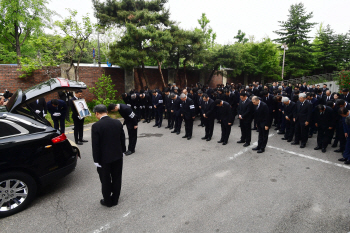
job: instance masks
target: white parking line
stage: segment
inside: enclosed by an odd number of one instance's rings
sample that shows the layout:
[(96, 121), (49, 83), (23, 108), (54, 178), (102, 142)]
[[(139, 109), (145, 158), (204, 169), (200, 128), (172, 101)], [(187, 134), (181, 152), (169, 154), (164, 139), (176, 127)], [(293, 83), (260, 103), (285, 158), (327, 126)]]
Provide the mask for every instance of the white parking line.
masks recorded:
[(306, 155), (305, 155), (291, 151), (286, 150), (279, 148), (271, 146), (266, 146), (269, 148), (273, 149), (287, 153), (295, 155), (300, 157), (305, 158), (316, 161), (321, 162), (323, 163), (332, 165), (343, 168), (348, 169), (350, 170), (350, 166), (343, 165), (341, 164), (335, 163), (325, 160), (313, 157)]
[(95, 233), (100, 233), (106, 231), (111, 228), (110, 223), (107, 223), (107, 224), (92, 232)]

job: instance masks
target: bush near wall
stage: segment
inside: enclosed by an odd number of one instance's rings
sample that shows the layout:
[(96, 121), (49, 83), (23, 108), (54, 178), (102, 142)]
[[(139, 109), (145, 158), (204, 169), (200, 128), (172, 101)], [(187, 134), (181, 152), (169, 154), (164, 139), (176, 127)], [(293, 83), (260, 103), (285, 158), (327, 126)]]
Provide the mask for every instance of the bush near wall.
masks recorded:
[(338, 73), (338, 74), (334, 79), (339, 86), (340, 90), (341, 89), (345, 88), (350, 89), (350, 70), (343, 70)]

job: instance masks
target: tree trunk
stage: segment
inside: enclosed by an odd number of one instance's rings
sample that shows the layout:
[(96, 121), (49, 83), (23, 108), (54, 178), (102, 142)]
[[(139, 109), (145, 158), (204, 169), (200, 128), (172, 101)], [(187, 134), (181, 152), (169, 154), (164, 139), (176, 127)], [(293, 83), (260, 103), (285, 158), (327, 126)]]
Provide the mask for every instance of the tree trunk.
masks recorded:
[(164, 78), (161, 67), (162, 63), (158, 60), (157, 59), (158, 64), (158, 68), (161, 76), (164, 88), (166, 88), (166, 86)]
[(215, 67), (214, 68), (210, 74), (207, 80), (209, 80), (205, 83), (209, 85), (211, 81), (213, 76), (217, 70), (219, 68), (217, 66)]
[(16, 45), (17, 61), (17, 65), (20, 65), (21, 52), (20, 47), (20, 43), (19, 39), (20, 35), (19, 36), (18, 29), (19, 29), (17, 24), (15, 24), (15, 37)]
[(147, 86), (150, 87), (148, 78), (147, 77), (145, 73), (145, 66), (143, 60), (142, 62), (142, 68), (143, 78), (145, 79), (146, 83)]

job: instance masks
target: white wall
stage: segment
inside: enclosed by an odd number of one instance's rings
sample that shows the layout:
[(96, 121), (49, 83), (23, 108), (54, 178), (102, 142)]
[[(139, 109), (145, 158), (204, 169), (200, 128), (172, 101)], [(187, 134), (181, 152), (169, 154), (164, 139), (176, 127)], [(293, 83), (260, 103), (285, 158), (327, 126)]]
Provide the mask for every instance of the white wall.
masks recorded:
[(327, 84), (327, 86), (332, 93), (335, 92), (339, 92), (339, 85), (337, 85), (335, 81), (330, 81), (332, 82), (327, 82), (315, 84), (315, 86), (320, 85), (321, 88), (323, 88), (323, 84)]

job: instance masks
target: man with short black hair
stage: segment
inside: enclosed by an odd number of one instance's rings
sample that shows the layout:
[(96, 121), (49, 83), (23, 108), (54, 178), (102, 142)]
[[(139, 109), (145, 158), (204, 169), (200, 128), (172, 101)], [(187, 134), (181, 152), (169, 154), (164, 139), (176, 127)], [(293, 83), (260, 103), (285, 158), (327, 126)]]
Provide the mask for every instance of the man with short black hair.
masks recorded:
[(108, 207), (118, 205), (122, 181), (123, 157), (123, 153), (126, 149), (125, 142), (125, 136), (122, 124), (119, 120), (110, 118), (107, 114), (107, 108), (103, 105), (96, 105), (93, 110), (99, 121), (93, 124), (91, 128), (92, 151), (94, 163), (97, 167), (97, 171), (99, 175), (102, 186), (102, 192), (103, 198), (100, 202), (100, 204)]
[(187, 138), (187, 140), (190, 140), (192, 138), (193, 126), (193, 122), (195, 118), (195, 108), (194, 103), (192, 99), (188, 97), (184, 94), (184, 93), (180, 95), (180, 98), (182, 102), (181, 113), (181, 117), (183, 117), (185, 124), (185, 136), (181, 137), (183, 138)]
[(255, 110), (252, 102), (249, 98), (248, 100), (247, 94), (243, 91), (241, 91), (240, 96), (240, 101), (238, 109), (238, 113), (240, 121), (241, 131), (241, 139), (236, 143), (244, 143), (243, 147), (247, 147), (250, 145), (251, 139), (251, 125), (254, 115)]
[(163, 103), (163, 99), (161, 95), (160, 94), (159, 95), (157, 90), (153, 90), (152, 93), (152, 102), (154, 110), (155, 118), (155, 125), (152, 127), (156, 127), (161, 128), (162, 124), (163, 116), (163, 107), (164, 107)]
[(322, 149), (322, 152), (325, 153), (328, 145), (331, 140), (334, 133), (333, 129), (334, 129), (336, 121), (333, 119), (333, 112), (332, 108), (320, 104), (320, 105), (317, 106), (316, 112), (315, 127), (316, 125), (318, 131), (317, 140), (317, 145), (318, 146), (313, 149), (316, 150)]
[(270, 126), (269, 113), (269, 109), (266, 103), (262, 102), (257, 96), (253, 96), (255, 97), (252, 97), (252, 103), (256, 106), (255, 115), (254, 113), (255, 119), (255, 123), (259, 133), (258, 140), (258, 146), (252, 149), (255, 150), (259, 153), (263, 153), (265, 150), (267, 144)]
[(219, 114), (219, 118), (221, 125), (221, 138), (218, 142), (218, 143), (222, 143), (222, 145), (226, 145), (228, 142), (229, 137), (231, 132), (231, 127), (233, 123), (233, 115), (232, 113), (230, 104), (225, 101), (219, 100), (221, 99), (216, 99), (214, 103), (214, 105), (218, 107), (220, 109)]
[(67, 108), (65, 101), (55, 99), (51, 99), (53, 100), (47, 102), (47, 109), (51, 115), (51, 117), (54, 123), (54, 128), (58, 130), (61, 128), (61, 133), (65, 133), (65, 119)]
[(172, 133), (176, 133), (178, 135), (180, 134), (182, 122), (181, 113), (182, 102), (181, 100), (176, 93), (172, 93), (170, 96), (170, 99), (172, 99), (172, 104), (171, 111), (173, 118), (174, 124), (174, 130), (170, 132)]
[(202, 99), (203, 97), (203, 100), (201, 106), (201, 112), (203, 117), (203, 121), (205, 126), (205, 136), (201, 139), (203, 140), (210, 141), (212, 137), (214, 128), (215, 114), (215, 105), (213, 100), (209, 98), (210, 97), (206, 94), (203, 94)]
[(137, 117), (130, 107), (124, 104), (110, 104), (108, 107), (108, 111), (113, 112), (117, 112), (117, 110), (124, 119), (124, 122), (126, 126), (128, 131), (129, 141), (128, 151), (125, 152), (126, 157), (127, 156), (132, 154), (136, 152), (135, 151), (137, 140), (137, 136), (138, 122)]

